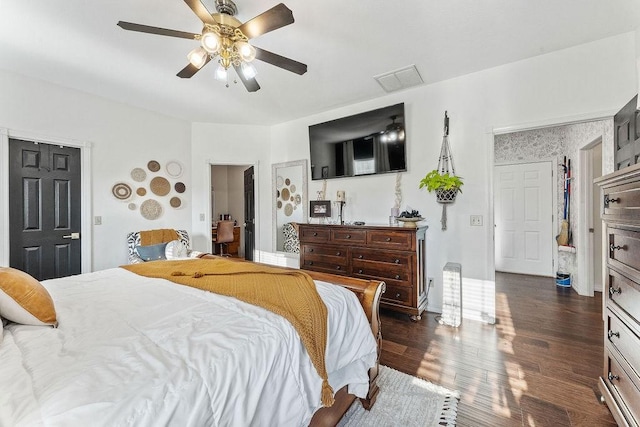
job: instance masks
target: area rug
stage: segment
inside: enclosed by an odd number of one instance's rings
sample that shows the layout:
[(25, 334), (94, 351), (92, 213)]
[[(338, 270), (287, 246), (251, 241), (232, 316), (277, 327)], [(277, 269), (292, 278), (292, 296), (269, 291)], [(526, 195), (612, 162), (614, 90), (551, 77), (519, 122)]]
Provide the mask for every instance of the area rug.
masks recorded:
[(376, 402), (370, 411), (365, 411), (358, 399), (354, 402), (338, 425), (344, 427), (364, 426), (368, 427), (375, 426), (429, 427), (434, 426), (455, 426), (459, 393), (406, 374), (385, 366), (381, 366), (378, 381), (380, 391)]

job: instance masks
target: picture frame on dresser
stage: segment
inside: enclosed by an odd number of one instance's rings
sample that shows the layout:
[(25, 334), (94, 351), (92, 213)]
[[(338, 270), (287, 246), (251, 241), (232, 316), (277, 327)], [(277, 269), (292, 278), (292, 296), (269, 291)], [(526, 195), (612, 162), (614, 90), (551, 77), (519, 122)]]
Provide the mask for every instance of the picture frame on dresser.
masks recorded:
[(318, 200), (310, 202), (310, 217), (315, 218), (328, 218), (332, 216), (331, 205), (331, 201), (327, 200)]

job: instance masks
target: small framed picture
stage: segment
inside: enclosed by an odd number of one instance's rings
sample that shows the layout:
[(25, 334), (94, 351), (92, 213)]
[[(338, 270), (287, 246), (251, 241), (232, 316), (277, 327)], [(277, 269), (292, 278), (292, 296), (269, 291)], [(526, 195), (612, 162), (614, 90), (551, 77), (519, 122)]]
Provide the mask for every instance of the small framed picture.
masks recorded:
[(323, 166), (321, 170), (322, 178), (328, 178), (329, 174), (329, 167), (327, 166)]
[(322, 218), (331, 217), (331, 201), (327, 200), (328, 201), (319, 200), (317, 201), (310, 201), (310, 217), (315, 218)]

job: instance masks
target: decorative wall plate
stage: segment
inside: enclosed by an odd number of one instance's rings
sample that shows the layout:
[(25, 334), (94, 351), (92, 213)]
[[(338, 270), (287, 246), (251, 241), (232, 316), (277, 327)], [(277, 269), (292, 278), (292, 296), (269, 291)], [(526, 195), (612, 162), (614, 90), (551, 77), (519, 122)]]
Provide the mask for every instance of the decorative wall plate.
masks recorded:
[(186, 189), (186, 187), (184, 183), (182, 182), (177, 182), (174, 186), (175, 191), (179, 193), (184, 193)]
[(132, 196), (132, 191), (131, 187), (127, 184), (122, 182), (117, 182), (112, 188), (112, 194), (118, 199), (124, 201), (128, 200)]
[(166, 170), (168, 175), (173, 178), (178, 178), (182, 175), (183, 171), (183, 167), (181, 163), (175, 160), (171, 160), (173, 161), (169, 161), (166, 165)]
[(284, 183), (284, 178), (283, 180), (282, 176), (277, 176), (276, 181), (276, 185), (278, 188), (282, 187)]
[(155, 161), (156, 160), (152, 160), (147, 163), (147, 167), (150, 171), (154, 172), (158, 172), (160, 169), (161, 168), (159, 162)]
[(128, 207), (131, 210), (135, 210), (137, 207), (138, 206), (134, 203), (130, 203), (129, 202)]
[(140, 196), (145, 196), (147, 192), (146, 188), (142, 187), (140, 187), (136, 190), (136, 194)]
[(282, 199), (286, 201), (289, 199), (290, 195), (289, 189), (287, 188), (283, 188), (281, 192)]
[(152, 220), (158, 219), (162, 214), (162, 207), (159, 202), (153, 199), (150, 199), (143, 202), (140, 207), (140, 213), (145, 219)]
[(174, 208), (178, 208), (180, 207), (182, 203), (180, 198), (178, 197), (172, 197), (169, 202), (170, 206)]
[(284, 208), (284, 212), (285, 216), (291, 216), (293, 212), (293, 205), (289, 203), (287, 203)]
[(168, 194), (171, 190), (171, 186), (169, 182), (166, 178), (162, 177), (156, 177), (151, 180), (150, 187), (151, 191), (155, 194), (159, 196), (164, 196)]
[(141, 182), (145, 180), (146, 178), (146, 172), (141, 168), (134, 168), (131, 172), (131, 176), (133, 180), (137, 182)]

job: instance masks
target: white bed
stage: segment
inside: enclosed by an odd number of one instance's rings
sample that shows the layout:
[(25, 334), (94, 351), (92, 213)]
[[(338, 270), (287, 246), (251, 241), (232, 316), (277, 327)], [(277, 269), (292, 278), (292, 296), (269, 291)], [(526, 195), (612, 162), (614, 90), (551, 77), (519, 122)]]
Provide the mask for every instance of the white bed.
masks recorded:
[[(43, 282), (55, 302), (59, 328), (7, 324), (0, 350), (0, 426), (157, 426), (168, 425), (191, 426), (306, 426), (320, 405), (321, 381), (293, 327), (282, 317), (241, 301), (162, 280), (143, 277), (119, 268)], [(340, 287), (316, 281), (318, 291), (329, 311), (326, 363), (330, 384), (336, 391), (348, 384), (350, 393), (364, 399), (369, 388), (369, 369), (375, 366), (377, 355), (376, 343), (366, 316), (354, 294)]]

